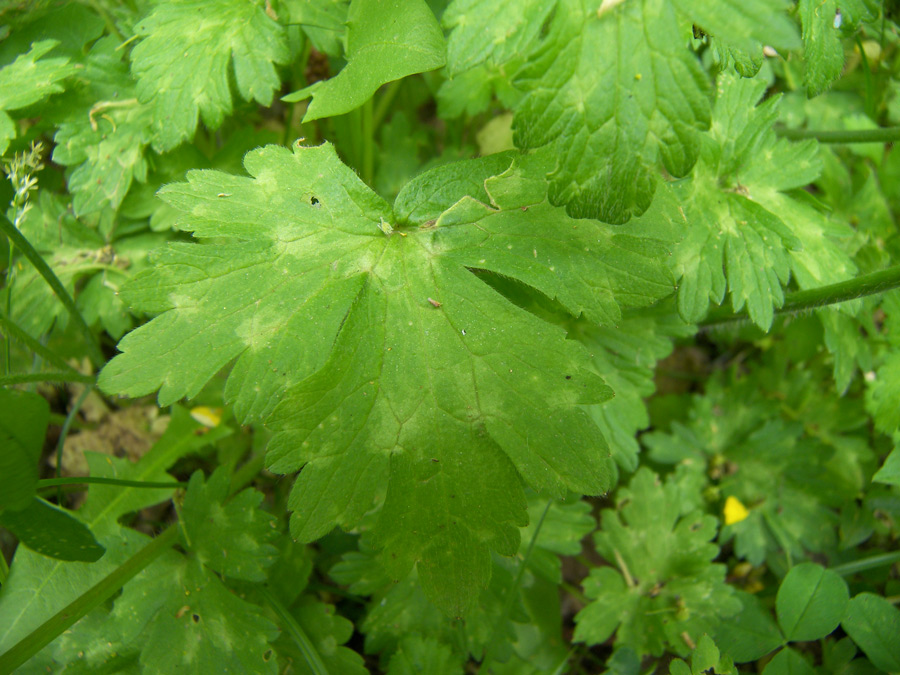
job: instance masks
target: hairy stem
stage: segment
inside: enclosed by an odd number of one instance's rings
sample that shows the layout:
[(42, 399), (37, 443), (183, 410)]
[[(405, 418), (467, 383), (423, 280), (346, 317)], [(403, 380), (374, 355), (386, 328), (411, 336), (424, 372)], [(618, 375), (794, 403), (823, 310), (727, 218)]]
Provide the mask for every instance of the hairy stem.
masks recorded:
[[(900, 288), (900, 265), (834, 284), (813, 289), (803, 290), (788, 294), (783, 305), (775, 310), (776, 314), (795, 313), (844, 302)], [(733, 312), (723, 307), (709, 313), (704, 321), (699, 324), (703, 327), (709, 327), (747, 320), (748, 316), (747, 311)]]
[(790, 128), (777, 127), (774, 132), (779, 136), (792, 140), (800, 140), (813, 138), (822, 143), (844, 144), (867, 143), (886, 143), (900, 140), (900, 127), (886, 127), (874, 129), (848, 130), (788, 129)]

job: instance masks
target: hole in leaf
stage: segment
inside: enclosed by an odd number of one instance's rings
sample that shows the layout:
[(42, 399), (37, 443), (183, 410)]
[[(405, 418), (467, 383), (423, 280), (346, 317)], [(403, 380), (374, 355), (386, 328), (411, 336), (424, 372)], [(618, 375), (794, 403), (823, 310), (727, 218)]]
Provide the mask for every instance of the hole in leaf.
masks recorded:
[(192, 617), (193, 622), (195, 623), (199, 623), (200, 619), (200, 616), (197, 614), (193, 614)]
[(310, 199), (310, 204), (313, 206), (318, 206), (320, 203), (317, 197), (315, 196), (311, 196)]

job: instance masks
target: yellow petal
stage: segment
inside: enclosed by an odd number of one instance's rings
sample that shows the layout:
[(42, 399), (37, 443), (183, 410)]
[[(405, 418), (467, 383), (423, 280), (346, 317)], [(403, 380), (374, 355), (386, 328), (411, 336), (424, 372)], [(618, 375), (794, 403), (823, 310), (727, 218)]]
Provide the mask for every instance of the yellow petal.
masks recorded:
[(222, 415), (222, 408), (213, 408), (205, 406), (199, 406), (191, 409), (190, 415), (197, 422), (207, 427), (215, 427), (220, 424)]
[(736, 498), (730, 495), (726, 500), (723, 511), (725, 524), (729, 525), (741, 522), (749, 516), (749, 510)]

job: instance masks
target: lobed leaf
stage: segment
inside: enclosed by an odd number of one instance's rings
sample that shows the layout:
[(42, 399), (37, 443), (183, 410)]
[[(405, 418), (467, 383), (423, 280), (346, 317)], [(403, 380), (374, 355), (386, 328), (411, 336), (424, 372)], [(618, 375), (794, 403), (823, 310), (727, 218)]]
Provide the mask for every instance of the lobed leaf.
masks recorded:
[(231, 478), (229, 472), (220, 467), (205, 483), (201, 472), (195, 472), (192, 476), (181, 507), (181, 524), (192, 551), (203, 565), (230, 578), (257, 582), (266, 579), (265, 569), (274, 563), (277, 549), (271, 544), (278, 534), (275, 528), (275, 518), (259, 508), (263, 495), (252, 489), (243, 490), (225, 503), (230, 491)]
[(121, 341), (122, 353), (103, 370), (101, 387), (138, 396), (159, 388), (161, 405), (196, 393), (215, 372), (236, 358), (225, 392), (242, 418), (263, 418), (275, 432), (266, 459), (273, 472), (290, 473), (303, 468), (290, 498), (292, 534), (307, 542), (337, 526), (354, 527), (377, 499), (384, 502), (374, 533), (386, 567), (395, 578), (404, 577), (415, 562), (427, 593), (451, 613), (462, 614), (490, 577), (490, 549), (509, 555), (519, 547), (516, 527), (525, 523), (520, 477), (535, 488), (560, 497), (570, 490), (595, 494), (610, 487), (610, 465), (604, 439), (583, 408), (612, 394), (595, 373), (586, 350), (558, 329), (513, 304), (469, 271), (475, 269), (519, 280), (593, 321), (611, 324), (621, 316), (621, 307), (648, 304), (672, 289), (659, 257), (664, 249), (649, 240), (618, 234), (594, 221), (574, 221), (538, 198), (519, 172), (484, 183), (494, 205), (461, 194), (451, 172), (434, 193), (450, 204), (435, 221), (406, 225), (342, 163), (328, 144), (316, 147), (264, 148), (247, 155), (248, 179), (210, 171), (191, 172), (188, 183), (166, 187), (161, 195), (184, 214), (180, 227), (217, 243), (172, 245), (160, 255), (158, 268), (138, 277), (125, 293), (135, 307), (162, 314)]
[(229, 79), (233, 77), (239, 94), (246, 100), (268, 106), (281, 82), (274, 65), (287, 62), (289, 56), (284, 29), (268, 16), (261, 0), (174, 0), (155, 5), (150, 14), (135, 26), (135, 33), (143, 38), (132, 50), (132, 72), (137, 81), (137, 95), (141, 102), (151, 104), (153, 111), (154, 147), (161, 151), (170, 150), (193, 136), (200, 117), (209, 128), (218, 128), (232, 111), (233, 104)]
[(697, 59), (678, 38), (681, 29), (669, 0), (603, 3), (593, 0), (561, 0), (540, 46), (533, 52), (528, 64), (516, 76), (514, 84), (526, 94), (515, 107), (514, 129), (516, 146), (525, 149), (549, 146), (558, 162), (549, 174), (551, 203), (566, 204), (570, 214), (577, 217), (597, 217), (608, 222), (622, 223), (648, 209), (655, 189), (658, 159), (662, 158), (666, 171), (678, 177), (688, 174), (700, 152), (700, 133), (710, 123), (709, 82)]

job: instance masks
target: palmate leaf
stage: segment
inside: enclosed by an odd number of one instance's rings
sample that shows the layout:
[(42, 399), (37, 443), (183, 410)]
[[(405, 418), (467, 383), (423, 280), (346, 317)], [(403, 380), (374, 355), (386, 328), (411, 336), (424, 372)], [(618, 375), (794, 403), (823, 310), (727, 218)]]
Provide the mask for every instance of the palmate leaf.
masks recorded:
[(87, 57), (84, 70), (79, 73), (79, 88), (65, 98), (59, 107), (66, 111), (55, 136), (54, 161), (71, 168), (68, 175), (68, 189), (73, 196), (74, 214), (81, 216), (98, 211), (107, 203), (116, 210), (135, 181), (146, 181), (148, 166), (144, 151), (151, 140), (152, 107), (137, 101), (134, 83), (128, 72), (119, 41), (107, 37), (96, 43)]
[(202, 564), (230, 578), (261, 582), (266, 577), (265, 569), (274, 563), (277, 551), (271, 542), (277, 536), (274, 517), (258, 508), (263, 494), (252, 490), (244, 490), (225, 503), (230, 489), (231, 476), (221, 467), (205, 483), (201, 471), (192, 475), (181, 509), (182, 526), (191, 549)]
[(132, 51), (132, 71), (137, 81), (138, 99), (153, 106), (154, 147), (161, 151), (169, 150), (193, 136), (200, 116), (210, 128), (217, 128), (232, 111), (232, 97), (229, 81), (231, 76), (242, 98), (269, 106), (280, 81), (274, 65), (287, 62), (289, 55), (283, 28), (268, 16), (260, 0), (175, 0), (156, 5), (147, 17), (135, 26), (135, 33), (144, 39)]
[(687, 655), (689, 641), (682, 638), (685, 633), (694, 641), (715, 627), (718, 620), (736, 613), (741, 608), (732, 588), (725, 584), (725, 565), (711, 563), (720, 550), (711, 542), (716, 532), (716, 519), (685, 507), (677, 485), (671, 481), (663, 483), (648, 468), (642, 468), (634, 476), (628, 488), (619, 489), (616, 510), (608, 509), (602, 512), (600, 529), (594, 535), (598, 552), (615, 567), (596, 567), (584, 582), (585, 594), (593, 600), (576, 617), (575, 640), (595, 644), (604, 642), (615, 632), (617, 645), (631, 647), (638, 655), (660, 654), (666, 649), (680, 655)]
[[(217, 242), (172, 245), (159, 256), (157, 268), (135, 280), (126, 294), (132, 305), (162, 315), (127, 336), (101, 377), (103, 389), (135, 396), (158, 390), (162, 406), (195, 394), (220, 368), (237, 359), (225, 389), (240, 418), (263, 418), (276, 433), (269, 448), (268, 467), (283, 474), (303, 469), (291, 495), (293, 535), (308, 542), (337, 526), (354, 527), (376, 499), (385, 500), (374, 535), (390, 575), (401, 579), (416, 562), (426, 593), (451, 613), (461, 614), (473, 601), (490, 576), (490, 549), (513, 555), (526, 514), (521, 481), (558, 498), (569, 490), (595, 494), (610, 488), (610, 458), (602, 435), (582, 406), (608, 399), (613, 394), (594, 371), (587, 351), (558, 328), (514, 305), (469, 270), (482, 270), (513, 278), (553, 298), (571, 313), (608, 326), (618, 320), (623, 306), (648, 304), (673, 290), (656, 242), (620, 234), (595, 221), (574, 221), (547, 203), (539, 182), (514, 169), (495, 179), (494, 159), (467, 162), (467, 175), (481, 175), (481, 182), (461, 181), (459, 166), (440, 167), (407, 186), (397, 199), (396, 213), (339, 161), (331, 145), (316, 147), (268, 147), (248, 153), (245, 163), (250, 179), (206, 170), (189, 173), (189, 183), (167, 186), (160, 194), (183, 213), (180, 227)], [(418, 211), (410, 204), (430, 193), (428, 208)]]
[(678, 294), (678, 311), (686, 321), (697, 322), (706, 315), (711, 301), (719, 305), (728, 291), (735, 312), (745, 308), (751, 320), (766, 331), (772, 324), (775, 308), (784, 303), (783, 287), (793, 274), (800, 288), (816, 287), (852, 277), (856, 265), (830, 238), (835, 226), (814, 209), (790, 193), (816, 179), (821, 169), (814, 140), (795, 143), (776, 138), (772, 128), (779, 100), (775, 96), (756, 106), (767, 85), (760, 79), (742, 79), (724, 72), (719, 78), (712, 130), (703, 137), (703, 152), (690, 178), (668, 184), (660, 193), (651, 213), (633, 223), (636, 232), (658, 232), (661, 212), (674, 222), (674, 228), (684, 232), (682, 240), (675, 246), (672, 262), (676, 277), (681, 279)]
[(527, 66), (516, 75), (515, 85), (526, 93), (515, 109), (514, 129), (516, 146), (523, 148), (552, 147), (560, 162), (551, 175), (551, 202), (567, 205), (572, 216), (598, 217), (609, 222), (623, 222), (646, 211), (653, 197), (659, 157), (670, 174), (680, 177), (688, 173), (700, 153), (699, 134), (710, 122), (709, 81), (695, 55), (688, 49), (673, 7), (667, 0), (641, 0), (634, 2), (601, 2), (597, 0), (560, 0), (544, 41), (532, 55)]

